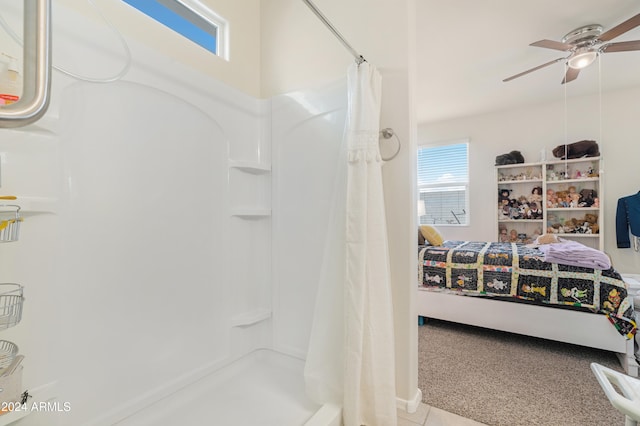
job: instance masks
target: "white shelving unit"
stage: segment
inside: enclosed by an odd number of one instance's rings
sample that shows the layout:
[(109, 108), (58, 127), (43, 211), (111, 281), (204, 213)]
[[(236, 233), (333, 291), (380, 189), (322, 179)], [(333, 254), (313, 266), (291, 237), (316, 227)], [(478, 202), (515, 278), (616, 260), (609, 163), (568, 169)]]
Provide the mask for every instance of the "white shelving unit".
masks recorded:
[[(495, 166), (498, 197), (497, 212), (497, 241), (501, 240), (501, 232), (506, 229), (508, 240), (514, 240), (511, 236), (515, 232), (518, 242), (529, 242), (541, 233), (552, 232), (563, 238), (579, 241), (588, 246), (602, 250), (604, 245), (603, 230), (603, 208), (599, 201), (603, 199), (603, 180), (602, 160), (599, 156), (586, 158)], [(509, 190), (509, 200), (525, 199), (530, 203), (533, 196), (532, 192), (535, 187), (541, 192), (541, 217), (529, 219), (521, 208), (519, 212), (504, 208), (500, 203), (500, 191)], [(580, 205), (576, 195), (572, 201), (565, 197), (571, 193), (579, 195), (582, 191), (591, 192), (597, 200), (596, 204)], [(556, 196), (556, 202), (547, 200), (549, 190)], [(557, 200), (559, 193), (565, 200)]]
[(583, 191), (594, 191), (598, 200), (598, 204), (582, 207), (578, 206), (562, 207), (548, 207), (545, 217), (548, 227), (556, 228), (576, 219), (579, 225), (584, 226), (587, 216), (595, 217), (598, 230), (594, 233), (589, 225), (587, 233), (579, 232), (566, 232), (574, 225), (566, 226), (564, 231), (557, 233), (560, 237), (579, 241), (584, 244), (600, 250), (604, 250), (604, 210), (599, 202), (604, 199), (602, 182), (603, 176), (602, 160), (599, 156), (579, 159), (547, 161), (546, 166), (545, 193), (550, 189), (555, 193), (574, 190), (578, 194)]

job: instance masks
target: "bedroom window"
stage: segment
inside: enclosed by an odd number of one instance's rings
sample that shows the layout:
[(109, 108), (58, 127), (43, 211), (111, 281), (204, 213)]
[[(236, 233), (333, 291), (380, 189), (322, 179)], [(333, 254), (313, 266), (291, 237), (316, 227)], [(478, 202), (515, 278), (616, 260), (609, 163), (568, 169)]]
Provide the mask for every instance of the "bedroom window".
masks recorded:
[(451, 144), (432, 146), (423, 146), (418, 149), (418, 220), (419, 224), (429, 224), (459, 226), (469, 225), (468, 192), (469, 185), (468, 168), (468, 141), (457, 141)]
[(199, 0), (122, 0), (162, 24), (194, 42), (214, 54), (228, 60), (228, 23)]

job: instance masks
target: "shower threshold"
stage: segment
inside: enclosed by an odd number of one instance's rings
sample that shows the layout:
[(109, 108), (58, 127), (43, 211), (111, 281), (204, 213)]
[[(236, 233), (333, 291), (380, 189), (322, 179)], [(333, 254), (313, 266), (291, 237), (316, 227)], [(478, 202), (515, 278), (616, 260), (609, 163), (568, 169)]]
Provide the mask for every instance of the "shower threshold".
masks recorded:
[(219, 371), (215, 372), (153, 404), (116, 424), (118, 426), (199, 426), (203, 425), (230, 426), (258, 425), (265, 426), (295, 426), (304, 425), (321, 408), (306, 396), (303, 377), (304, 361), (272, 350), (262, 349), (253, 352)]

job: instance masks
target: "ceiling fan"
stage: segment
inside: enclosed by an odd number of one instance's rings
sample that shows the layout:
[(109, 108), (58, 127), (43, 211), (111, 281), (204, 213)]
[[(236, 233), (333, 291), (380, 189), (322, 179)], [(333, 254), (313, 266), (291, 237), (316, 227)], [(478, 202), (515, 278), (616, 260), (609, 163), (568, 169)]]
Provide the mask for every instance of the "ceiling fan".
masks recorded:
[(560, 61), (566, 61), (567, 70), (561, 84), (570, 82), (576, 79), (581, 69), (589, 65), (602, 53), (640, 50), (640, 40), (609, 43), (609, 41), (640, 25), (640, 13), (605, 32), (600, 24), (591, 24), (576, 29), (566, 34), (560, 42), (544, 39), (529, 45), (568, 52), (568, 56), (559, 58), (507, 78), (502, 81), (507, 82)]

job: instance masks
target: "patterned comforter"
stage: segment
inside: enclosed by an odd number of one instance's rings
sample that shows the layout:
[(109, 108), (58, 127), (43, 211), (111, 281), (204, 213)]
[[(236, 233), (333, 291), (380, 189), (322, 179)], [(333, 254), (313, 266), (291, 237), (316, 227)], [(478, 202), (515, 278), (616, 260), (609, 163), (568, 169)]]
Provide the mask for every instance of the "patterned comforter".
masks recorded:
[(636, 333), (636, 326), (632, 301), (627, 295), (627, 287), (619, 273), (613, 268), (607, 270), (593, 269), (545, 262), (543, 253), (536, 248), (516, 243), (456, 241), (446, 241), (440, 246), (419, 246), (419, 282), (422, 289), (450, 290), (461, 294), (527, 301), (550, 306), (570, 306), (606, 315), (620, 333), (630, 338)]

